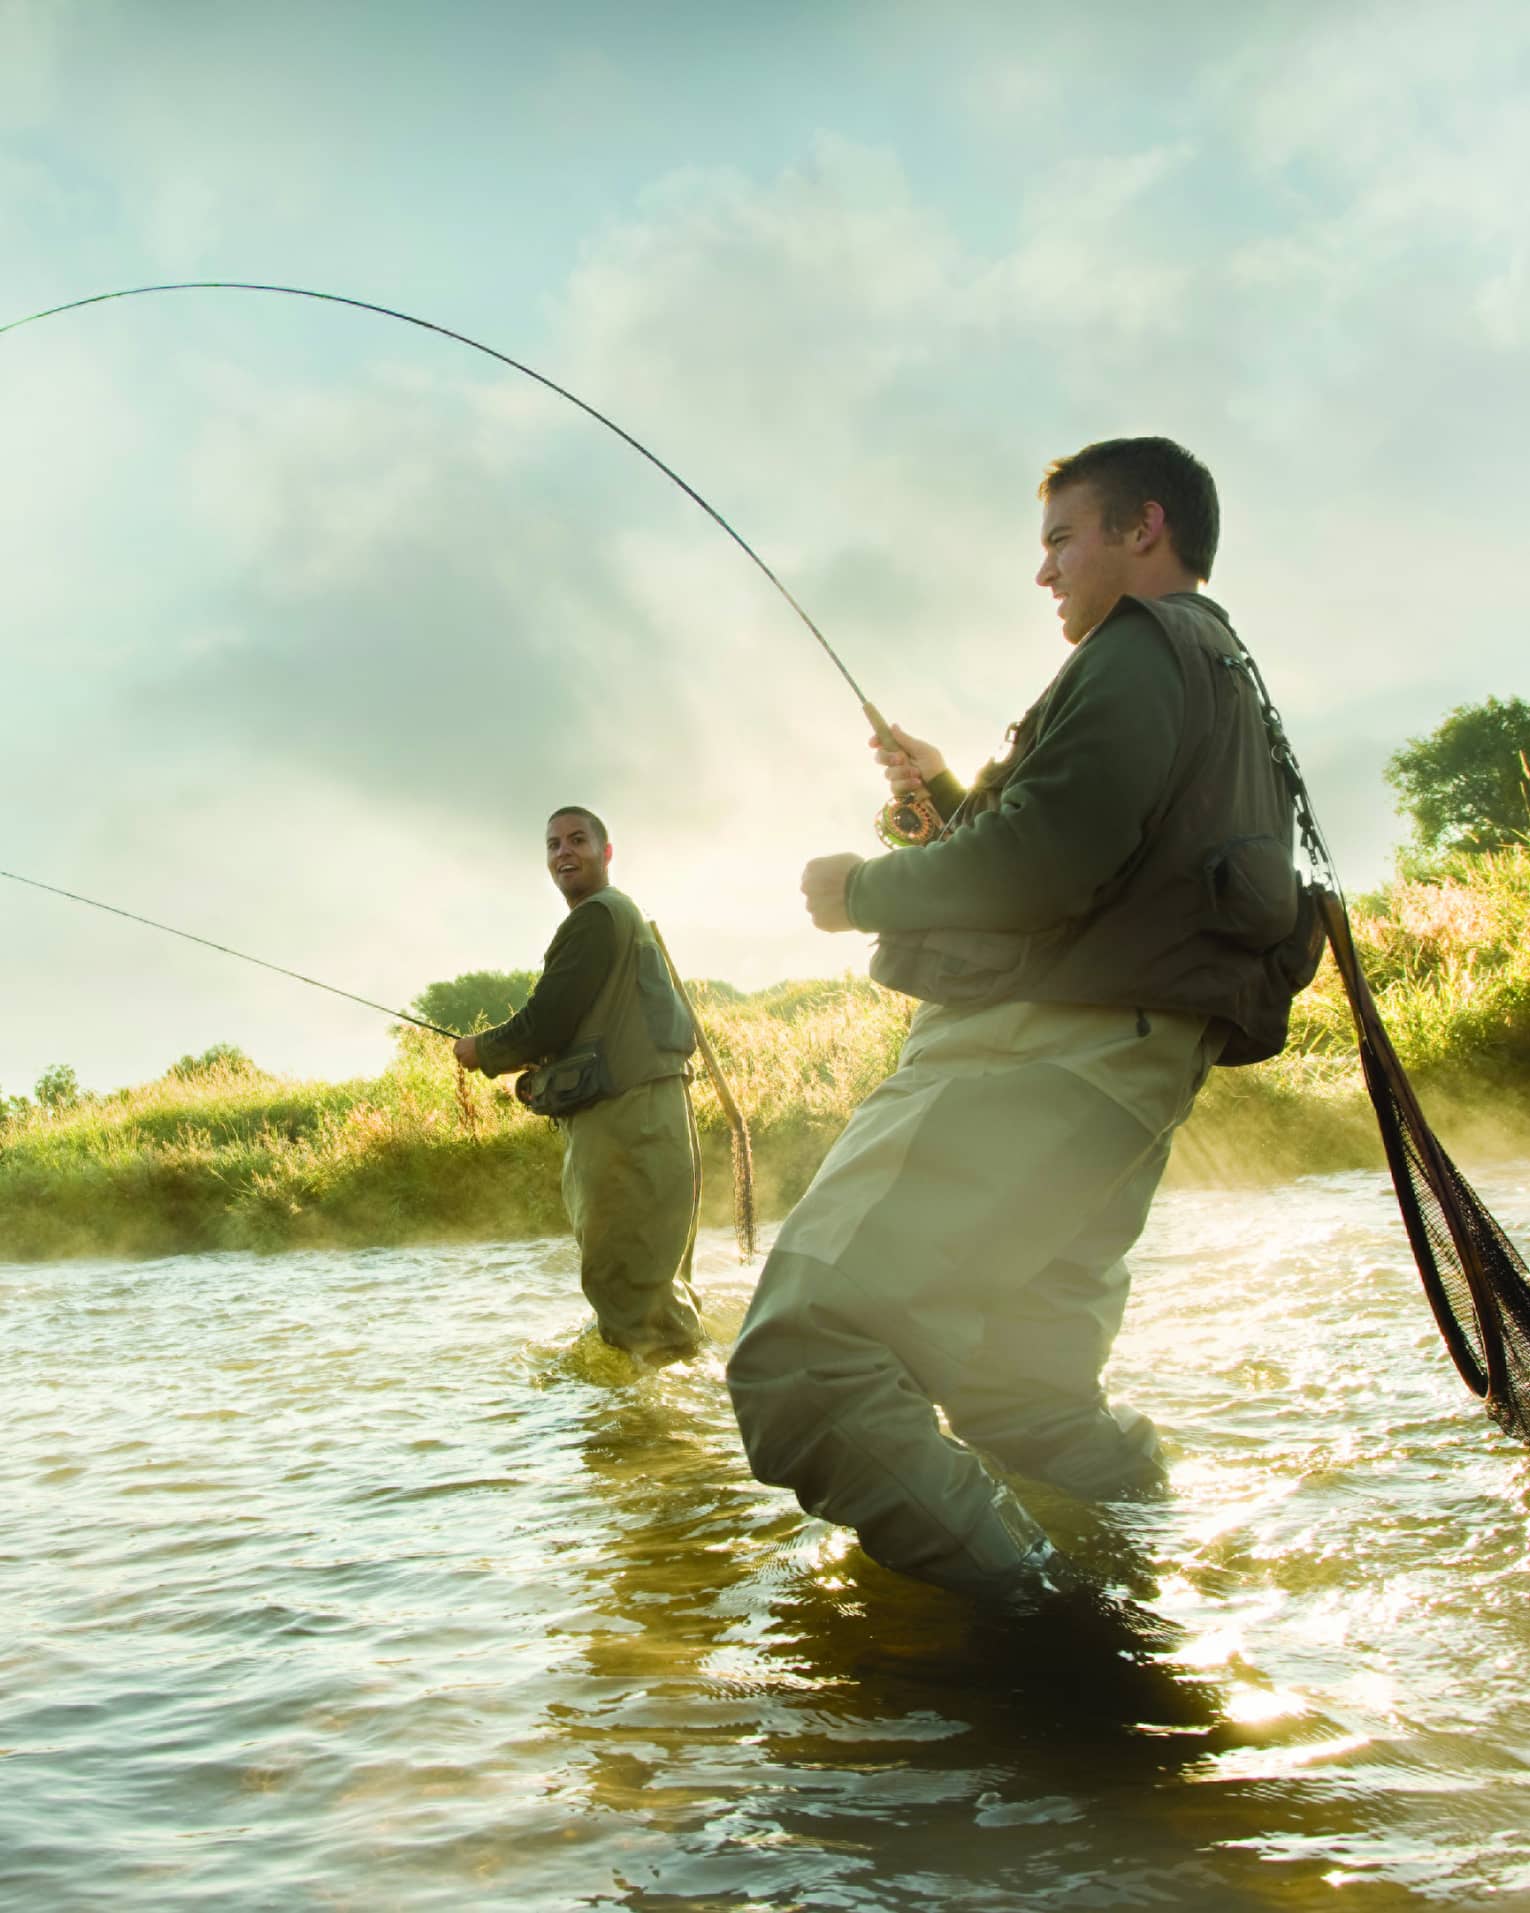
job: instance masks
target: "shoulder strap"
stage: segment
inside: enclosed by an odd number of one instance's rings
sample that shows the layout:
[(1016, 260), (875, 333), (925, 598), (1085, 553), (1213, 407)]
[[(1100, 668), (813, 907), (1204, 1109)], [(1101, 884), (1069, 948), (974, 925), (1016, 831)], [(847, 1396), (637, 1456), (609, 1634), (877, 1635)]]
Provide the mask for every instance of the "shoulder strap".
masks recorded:
[(1301, 844), (1314, 873), (1342, 902), (1343, 894), (1332, 856), (1315, 814), (1309, 792), (1282, 719), (1273, 702), (1253, 656), (1236, 631), (1229, 627), (1239, 654), (1223, 657), (1224, 666), (1241, 672), (1253, 686), (1270, 743), (1271, 756), (1286, 781), (1292, 797)]

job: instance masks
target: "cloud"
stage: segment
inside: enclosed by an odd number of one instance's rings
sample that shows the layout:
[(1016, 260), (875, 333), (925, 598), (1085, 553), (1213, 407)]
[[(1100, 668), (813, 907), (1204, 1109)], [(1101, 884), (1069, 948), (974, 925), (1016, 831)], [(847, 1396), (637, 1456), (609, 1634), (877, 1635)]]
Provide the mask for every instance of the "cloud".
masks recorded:
[(1185, 249), (1166, 250), (1156, 207), (1175, 196), (1179, 182), (1197, 157), (1195, 144), (1182, 140), (1129, 154), (1068, 158), (1048, 168), (1025, 195), (1019, 210), (1021, 243), (987, 275), (980, 293), (987, 323), (1000, 330), (1057, 334), (1079, 354), (1098, 352), (1103, 337), (1127, 345), (1180, 329), (1196, 269)]
[[(1192, 443), (1213, 437), (1251, 474), (1230, 502), (1292, 522), (1307, 508), (1279, 498), (1285, 472), (1331, 458), (1335, 420), (1359, 410), (1341, 380), (1366, 384), (1351, 307), (1337, 294), (1326, 319), (1333, 341), (1315, 360), (1290, 330), (1303, 286), (1274, 287), (1251, 256), (1162, 241), (1201, 158), (1193, 141), (1151, 144), (1124, 159), (1062, 159), (1036, 180), (1018, 210), (1016, 243), (998, 258), (964, 245), (888, 154), (825, 138), (807, 160), (762, 183), (734, 170), (675, 174), (645, 193), (637, 214), (590, 240), (561, 300), (555, 373), (648, 441), (727, 512), (824, 625), (869, 693), (929, 729), (956, 725), (959, 758), (975, 764), (1056, 663), (1055, 629), (1029, 587), (1030, 491), (1045, 458), (1076, 443), (1082, 389), (1105, 430), (1185, 420)], [(166, 763), (238, 765), (252, 792), (295, 772), (482, 847), (517, 809), (571, 786), (629, 792), (630, 835), (670, 831), (700, 790), (722, 832), (765, 833), (777, 807), (762, 800), (788, 750), (836, 805), (867, 789), (849, 696), (790, 612), (695, 508), (585, 418), (512, 377), (479, 379), (432, 341), (369, 342), (344, 378), (273, 379), (260, 369), (261, 322), (248, 316), (243, 368), (207, 355), (187, 363), (180, 388), (199, 425), (171, 480), (218, 587), (197, 600), (172, 634), (119, 660), (118, 691), (138, 731), (158, 730)], [(1289, 639), (1299, 681), (1336, 685), (1320, 617)], [(1338, 683), (1358, 699), (1379, 638), (1355, 640)]]
[[(175, 752), (314, 766), (389, 806), (420, 804), (472, 828), (513, 786), (537, 791), (571, 775), (634, 785), (653, 815), (668, 814), (648, 766), (707, 763), (720, 736), (734, 767), (749, 747), (742, 711), (787, 725), (797, 683), (822, 705), (844, 695), (791, 613), (705, 518), (628, 452), (555, 400), (516, 384), (453, 380), (434, 341), (417, 356), (355, 373), (344, 386), (279, 386), (253, 371), (191, 363), (179, 389), (201, 420), (197, 445), (159, 476), (215, 553), (226, 584), (125, 673), (119, 687), (138, 726), (168, 725)], [(880, 158), (837, 148), (816, 183), (798, 174), (745, 194), (736, 178), (671, 183), (636, 230), (621, 228), (574, 279), (567, 302), (574, 385), (652, 436), (697, 474), (788, 573), (877, 638), (917, 651), (916, 618), (936, 602), (930, 561), (874, 562), (899, 519), (945, 553), (969, 540), (960, 504), (933, 530), (909, 456), (878, 412), (932, 347), (921, 304), (938, 290), (932, 253), (955, 256)], [(874, 539), (837, 502), (880, 443), (887, 470), (869, 486), (878, 517)], [(792, 306), (841, 358), (809, 381), (790, 332)], [(761, 305), (772, 280), (779, 294), (754, 338), (734, 339), (733, 315)], [(914, 258), (891, 291), (873, 260)], [(760, 738), (752, 750), (763, 771), (777, 747)], [(826, 314), (822, 286), (833, 279), (839, 310)], [(797, 697), (791, 732), (810, 732)]]
[[(487, 455), (472, 396), (450, 386), (386, 379), (361, 393), (265, 395), (258, 417), (238, 406), (211, 420), (194, 460), (200, 520), (233, 557), (224, 591), (189, 647), (161, 656), (135, 692), (140, 723), (159, 708), (180, 714), (183, 735), (212, 738), (254, 760), (290, 761), (392, 809), (420, 808), (471, 833), (515, 804), (541, 805), (546, 790), (566, 780), (638, 781), (652, 756), (684, 756), (688, 727), (682, 650), (637, 586), (622, 540), (653, 502), (644, 498), (627, 514), (602, 509), (613, 480), (585, 474), (593, 429), (580, 422), (534, 439), (521, 461)], [(627, 454), (625, 473), (643, 491), (643, 474)]]
[(56, 109), (58, 66), (62, 45), (80, 11), (78, 0), (8, 0), (0, 13), (0, 133), (24, 130), (45, 122)]
[(1523, 49), (1524, 29), (1516, 10), (1486, 0), (1445, 13), (1423, 3), (1337, 12), (1281, 43), (1231, 60), (1207, 90), (1226, 112), (1252, 169), (1302, 194), (1309, 214), (1245, 247), (1241, 267), (1289, 293), (1299, 285), (1325, 303), (1371, 303), (1401, 283), (1445, 325), (1454, 317), (1464, 333), (1486, 322), (1500, 344), (1509, 343), (1494, 296), (1504, 282), (1503, 264), (1525, 258), (1521, 182), (1530, 166), (1530, 139), (1515, 48)]

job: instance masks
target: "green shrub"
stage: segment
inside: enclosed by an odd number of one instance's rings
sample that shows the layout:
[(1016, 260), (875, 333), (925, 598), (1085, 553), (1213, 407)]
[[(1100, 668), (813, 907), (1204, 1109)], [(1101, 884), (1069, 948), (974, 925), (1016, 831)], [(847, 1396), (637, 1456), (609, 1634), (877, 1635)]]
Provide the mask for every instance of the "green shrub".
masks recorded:
[(82, 1099), (74, 1067), (66, 1064), (56, 1064), (46, 1069), (38, 1079), (34, 1091), (38, 1103), (49, 1110), (60, 1110), (72, 1108)]

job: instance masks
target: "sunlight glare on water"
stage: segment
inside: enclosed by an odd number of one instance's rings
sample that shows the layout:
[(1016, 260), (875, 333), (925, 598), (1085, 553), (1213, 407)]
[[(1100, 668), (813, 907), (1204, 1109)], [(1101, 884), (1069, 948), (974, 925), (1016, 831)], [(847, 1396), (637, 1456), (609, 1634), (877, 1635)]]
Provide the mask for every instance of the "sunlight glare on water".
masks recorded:
[[(1364, 1174), (1310, 1180), (1265, 1194), (1181, 1192), (1163, 1198), (1142, 1243), (1112, 1386), (1158, 1419), (1175, 1452), (1174, 1494), (1161, 1504), (1089, 1510), (1036, 1491), (1037, 1513), (1123, 1604), (1092, 1630), (1002, 1624), (875, 1568), (852, 1543), (746, 1473), (721, 1370), (751, 1284), (720, 1237), (705, 1244), (700, 1276), (717, 1345), (693, 1365), (643, 1374), (588, 1333), (568, 1243), (3, 1268), (6, 1538), (0, 1556), (0, 1900), (12, 1907), (519, 1906), (538, 1908), (1196, 1908), (1530, 1904), (1530, 1776), (1520, 1715), (1530, 1669), (1529, 1455), (1495, 1431), (1445, 1360), (1384, 1184)], [(1530, 1237), (1530, 1175), (1501, 1175), (1482, 1191), (1515, 1236)]]

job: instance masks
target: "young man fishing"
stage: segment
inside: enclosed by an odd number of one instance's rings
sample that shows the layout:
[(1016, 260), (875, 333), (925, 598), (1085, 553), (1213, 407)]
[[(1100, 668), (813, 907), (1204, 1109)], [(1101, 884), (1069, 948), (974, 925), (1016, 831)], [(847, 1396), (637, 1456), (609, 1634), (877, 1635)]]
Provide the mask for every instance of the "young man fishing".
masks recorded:
[(896, 792), (924, 787), (951, 827), (937, 842), (868, 860), (846, 853), (809, 862), (801, 885), (818, 928), (879, 932), (873, 977), (922, 1001), (897, 1069), (857, 1111), (776, 1240), (728, 1368), (733, 1403), (756, 1476), (794, 1489), (805, 1510), (855, 1528), (867, 1553), (892, 1569), (1024, 1611), (1071, 1578), (1042, 1529), (1001, 1475), (1021, 1474), (1096, 1500), (1151, 1493), (1166, 1479), (1157, 1434), (1142, 1414), (1108, 1405), (1099, 1380), (1128, 1298), (1124, 1253), (1140, 1233), (1176, 1130), (1216, 1061), (1254, 1061), (1283, 1047), (1292, 990), (1280, 949), (1299, 916), (1289, 791), (1272, 758), (1261, 705), (1224, 612), (1196, 589), (1210, 574), (1219, 525), (1212, 476), (1177, 444), (1152, 438), (1101, 442), (1053, 465), (1044, 480), (1039, 585), (1052, 592), (1071, 655), (1011, 735), (1013, 748), (964, 794), (934, 746), (897, 731), (899, 750), (878, 752)]
[(612, 848), (606, 828), (593, 811), (577, 806), (557, 810), (546, 823), (546, 865), (570, 912), (546, 951), (542, 974), (527, 1004), (500, 1027), (455, 1042), (461, 1064), (493, 1076), (520, 1069), (516, 1092), (529, 1107), (558, 1121), (565, 1140), (563, 1199), (581, 1254), (581, 1283), (605, 1341), (656, 1364), (691, 1354), (701, 1335), (689, 1279), (700, 1187), (699, 1155), (687, 1086), (687, 1060), (696, 1045), (691, 1018), (639, 906), (610, 883)]

